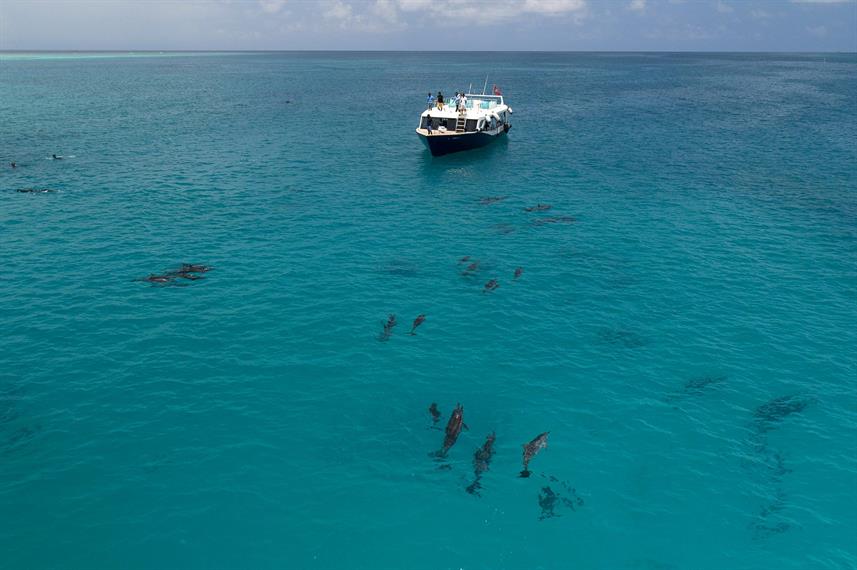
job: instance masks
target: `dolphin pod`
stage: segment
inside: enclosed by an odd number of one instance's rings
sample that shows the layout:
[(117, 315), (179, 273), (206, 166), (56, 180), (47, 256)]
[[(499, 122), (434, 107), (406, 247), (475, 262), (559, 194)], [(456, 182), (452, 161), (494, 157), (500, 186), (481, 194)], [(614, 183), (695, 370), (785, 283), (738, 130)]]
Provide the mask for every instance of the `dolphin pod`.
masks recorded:
[[(538, 520), (560, 516), (555, 512), (558, 507), (563, 506), (574, 510), (583, 504), (583, 499), (578, 496), (575, 489), (552, 475), (541, 474), (541, 478), (548, 479), (552, 483), (541, 488), (538, 498), (542, 513)], [(477, 497), (481, 496), (483, 474), (488, 471), (495, 453), (496, 433), (492, 431), (487, 436), (483, 444), (474, 451), (472, 460), (474, 479), (465, 489), (466, 492)], [(429, 456), (444, 458), (457, 441), (462, 429), (468, 429), (463, 420), (463, 406), (458, 402), (450, 417), (446, 426), (443, 444), (440, 450), (429, 454)], [(543, 432), (528, 443), (523, 445), (523, 460), (524, 470), (518, 475), (522, 478), (529, 478), (531, 473), (528, 469), (529, 463), (541, 449), (547, 447), (547, 438), (550, 432)], [(441, 415), (436, 403), (432, 402), (428, 408), (433, 424), (437, 423)], [(451, 470), (451, 465), (441, 465), (440, 470)], [(560, 488), (561, 492), (557, 492), (554, 488)]]
[(141, 281), (150, 283), (154, 285), (163, 285), (171, 283), (178, 279), (182, 279), (194, 281), (204, 279), (204, 276), (199, 274), (214, 270), (212, 266), (197, 264), (190, 264), (184, 263), (179, 269), (173, 270), (169, 270), (161, 274), (151, 274), (144, 278), (134, 279), (137, 281)]
[[(386, 322), (382, 321), (382, 330), (378, 336), (378, 340), (384, 342), (388, 341), (392, 335), (394, 327), (398, 324), (395, 314), (392, 313), (388, 315)], [(413, 320), (412, 327), (407, 334), (411, 336), (416, 336), (416, 329), (423, 324), (426, 319), (426, 314), (420, 314)]]

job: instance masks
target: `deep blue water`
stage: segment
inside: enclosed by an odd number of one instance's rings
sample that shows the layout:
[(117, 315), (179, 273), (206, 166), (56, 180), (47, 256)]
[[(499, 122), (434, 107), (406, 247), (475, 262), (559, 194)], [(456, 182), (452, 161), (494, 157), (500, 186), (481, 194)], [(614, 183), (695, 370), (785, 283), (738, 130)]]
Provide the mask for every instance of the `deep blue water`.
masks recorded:
[[(854, 569), (857, 557), (857, 55), (477, 54), (285, 54), (0, 58), (0, 568), (612, 569)], [(432, 159), (413, 132), (427, 92), (479, 86), (489, 72), (516, 112), (508, 139), (478, 151)], [(445, 460), (429, 457), (444, 440), (426, 410), (433, 401), (446, 416), (461, 401), (467, 426)], [(157, 286), (134, 280), (185, 262), (212, 264), (204, 279)], [(494, 430), (497, 445), (479, 497), (464, 492), (473, 479), (473, 453)], [(532, 478), (519, 478), (522, 443), (550, 430), (548, 446), (531, 462)], [(399, 320), (388, 342), (377, 338), (389, 313)], [(466, 254), (481, 263), (474, 275), (462, 275)], [(415, 336), (405, 334), (421, 312), (427, 317)], [(553, 205), (546, 213), (523, 212), (536, 203)], [(495, 292), (481, 292), (491, 277), (501, 284)]]

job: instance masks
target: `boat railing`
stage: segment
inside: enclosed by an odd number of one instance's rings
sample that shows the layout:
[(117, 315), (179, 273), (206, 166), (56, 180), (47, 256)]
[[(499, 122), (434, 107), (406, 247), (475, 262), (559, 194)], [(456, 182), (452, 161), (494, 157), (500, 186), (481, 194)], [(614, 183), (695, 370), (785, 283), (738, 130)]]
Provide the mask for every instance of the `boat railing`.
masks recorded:
[[(465, 109), (470, 110), (478, 109), (485, 110), (489, 110), (505, 103), (502, 96), (477, 94), (472, 96), (468, 94), (466, 97)], [(460, 107), (457, 107), (454, 98), (449, 100), (444, 100), (444, 110), (450, 110), (461, 111)], [(437, 102), (434, 101), (426, 106), (428, 110), (437, 109)]]

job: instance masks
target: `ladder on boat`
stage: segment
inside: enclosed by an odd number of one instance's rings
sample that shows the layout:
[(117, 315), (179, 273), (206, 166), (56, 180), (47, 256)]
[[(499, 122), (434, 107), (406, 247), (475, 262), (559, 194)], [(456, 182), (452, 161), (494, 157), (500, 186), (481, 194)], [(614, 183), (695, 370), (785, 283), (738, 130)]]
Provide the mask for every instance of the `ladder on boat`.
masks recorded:
[(461, 133), (465, 132), (466, 118), (466, 112), (459, 112), (456, 124), (455, 133)]

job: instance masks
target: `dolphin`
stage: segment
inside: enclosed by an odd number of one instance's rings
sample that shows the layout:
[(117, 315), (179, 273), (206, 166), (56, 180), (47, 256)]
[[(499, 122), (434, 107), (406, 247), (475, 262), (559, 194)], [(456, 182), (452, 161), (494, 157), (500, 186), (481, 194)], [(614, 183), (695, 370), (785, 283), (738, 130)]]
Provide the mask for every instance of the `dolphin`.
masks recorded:
[(465, 263), (470, 260), (471, 256), (469, 255), (467, 255), (460, 258), (459, 263)]
[[(577, 495), (576, 490), (561, 482), (560, 483), (566, 491), (570, 491), (572, 499), (556, 492), (549, 486), (544, 486), (539, 494), (538, 501), (542, 511), (539, 520), (543, 520), (554, 517), (561, 516), (554, 511), (558, 506), (563, 505), (569, 508), (573, 511), (578, 507), (584, 504), (583, 499)], [(558, 481), (555, 477), (551, 477), (551, 480)]]
[(153, 283), (167, 283), (173, 280), (174, 277), (170, 275), (155, 275), (153, 274), (138, 280)]
[(542, 520), (558, 516), (555, 512), (555, 509), (560, 496), (552, 490), (549, 486), (544, 486), (541, 490), (538, 497), (538, 502), (542, 511), (539, 520)]
[(397, 325), (395, 314), (389, 314), (387, 322), (383, 325), (383, 329), (379, 336), (379, 341), (388, 341), (392, 333), (392, 329)]
[(721, 383), (727, 379), (726, 376), (704, 376), (690, 379), (685, 383), (684, 392), (690, 394), (698, 394), (703, 392), (709, 386)]
[(499, 284), (496, 279), (490, 279), (485, 285), (483, 291), (483, 293), (487, 292), (492, 291), (499, 287)]
[(553, 216), (551, 217), (541, 218), (537, 219), (532, 222), (533, 224), (538, 226), (547, 224), (558, 223), (566, 223), (568, 224), (576, 222), (576, 218), (569, 216)]
[(530, 476), (530, 472), (528, 469), (529, 462), (537, 455), (540, 450), (547, 447), (547, 439), (549, 432), (544, 432), (535, 437), (533, 440), (528, 443), (523, 445), (523, 465), (524, 469), (520, 472), (520, 477), (525, 478)]
[(535, 206), (524, 208), (524, 211), (529, 212), (537, 212), (550, 210), (552, 206), (548, 204), (542, 204), (540, 203)]
[(415, 335), (415, 329), (421, 325), (425, 320), (425, 318), (426, 318), (424, 314), (419, 314), (416, 318), (413, 323), (411, 331), (409, 333), (411, 336)]
[(471, 494), (479, 495), (478, 491), (481, 487), (480, 481), (482, 473), (489, 469), (489, 465), (494, 453), (494, 444), (496, 437), (494, 432), (488, 435), (484, 444), (475, 451), (473, 460), (475, 479), (472, 484), (467, 487), (466, 491)]
[(811, 403), (811, 399), (795, 395), (789, 395), (776, 398), (758, 407), (754, 413), (754, 420), (761, 431), (766, 431), (781, 421), (788, 416), (802, 411)]
[(444, 457), (448, 451), (456, 442), (462, 429), (466, 427), (463, 421), (463, 407), (459, 402), (452, 413), (445, 429), (445, 436), (442, 448), (436, 455), (440, 457)]
[(176, 272), (170, 274), (174, 276), (185, 279), (191, 280), (195, 280), (204, 279), (204, 276), (189, 272)]
[(517, 267), (515, 270), (514, 275), (514, 279), (518, 279), (522, 274), (523, 273), (523, 269), (521, 267)]
[(433, 426), (437, 424), (441, 416), (441, 413), (438, 408), (437, 403), (432, 402), (428, 409), (432, 419)]
[(178, 273), (202, 273), (210, 271), (215, 269), (211, 266), (200, 264), (191, 264), (183, 263)]

